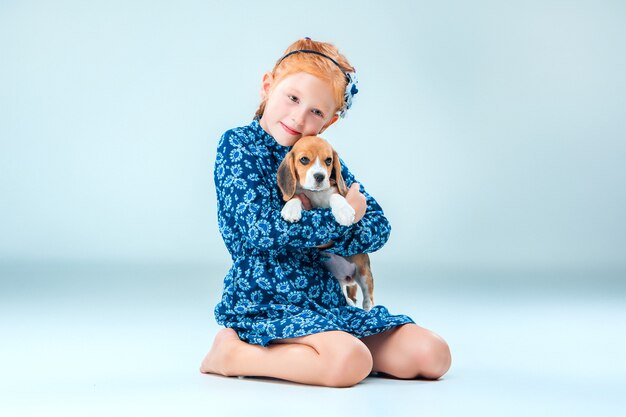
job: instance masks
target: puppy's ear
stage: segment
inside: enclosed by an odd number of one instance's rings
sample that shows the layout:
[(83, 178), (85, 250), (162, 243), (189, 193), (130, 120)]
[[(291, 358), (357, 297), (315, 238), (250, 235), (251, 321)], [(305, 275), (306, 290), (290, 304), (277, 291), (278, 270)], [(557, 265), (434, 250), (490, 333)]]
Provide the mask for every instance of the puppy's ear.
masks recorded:
[(333, 170), (331, 174), (331, 178), (334, 178), (340, 195), (345, 196), (347, 193), (347, 187), (341, 173), (341, 167), (340, 160), (336, 151), (333, 150)]
[(283, 195), (283, 201), (289, 201), (294, 196), (296, 189), (296, 178), (294, 160), (294, 154), (290, 151), (282, 161), (277, 172), (277, 183)]

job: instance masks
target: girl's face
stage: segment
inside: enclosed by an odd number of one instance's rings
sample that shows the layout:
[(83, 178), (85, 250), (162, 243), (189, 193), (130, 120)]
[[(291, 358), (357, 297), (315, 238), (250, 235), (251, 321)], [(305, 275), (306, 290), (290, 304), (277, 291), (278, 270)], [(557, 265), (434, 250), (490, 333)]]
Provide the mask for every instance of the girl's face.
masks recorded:
[(275, 139), (280, 145), (291, 146), (304, 136), (313, 136), (320, 133), (337, 120), (332, 88), (328, 83), (310, 74), (304, 72), (300, 72), (288, 76), (276, 84), (271, 74), (267, 72), (263, 78), (262, 93), (267, 100), (265, 109), (260, 121), (261, 127)]

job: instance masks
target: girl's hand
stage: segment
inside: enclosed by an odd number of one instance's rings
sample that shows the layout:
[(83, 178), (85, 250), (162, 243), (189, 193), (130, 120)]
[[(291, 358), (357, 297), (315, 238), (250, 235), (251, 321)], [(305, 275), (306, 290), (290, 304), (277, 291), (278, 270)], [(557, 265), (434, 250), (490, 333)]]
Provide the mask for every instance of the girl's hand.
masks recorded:
[(296, 196), (301, 200), (303, 207), (304, 210), (310, 210), (312, 209), (312, 205), (308, 197), (303, 193), (299, 194)]
[(365, 213), (367, 208), (366, 199), (364, 195), (360, 191), (360, 185), (355, 182), (349, 189), (345, 197), (347, 202), (352, 206), (355, 211), (355, 217), (354, 224), (361, 220)]

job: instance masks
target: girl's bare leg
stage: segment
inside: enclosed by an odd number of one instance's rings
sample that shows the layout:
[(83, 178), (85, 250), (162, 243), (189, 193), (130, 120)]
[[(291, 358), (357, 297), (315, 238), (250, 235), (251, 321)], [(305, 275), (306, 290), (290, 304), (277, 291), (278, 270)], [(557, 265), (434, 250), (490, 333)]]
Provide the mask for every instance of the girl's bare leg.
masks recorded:
[(223, 329), (216, 335), (212, 348), (201, 363), (200, 372), (211, 373), (227, 376), (260, 376), (273, 377), (300, 383), (336, 387), (344, 387), (353, 386), (368, 376), (372, 369), (373, 359), (368, 349), (361, 341), (347, 333), (339, 331), (329, 331), (302, 337), (281, 340), (266, 347), (249, 344), (241, 340), (233, 329)]
[(448, 345), (441, 337), (426, 329), (413, 324), (407, 324), (392, 329), (379, 334), (362, 338), (362, 342), (368, 347), (373, 357), (373, 372), (381, 372), (402, 379), (412, 379), (416, 378), (431, 379), (437, 379), (443, 376), (451, 366), (451, 355)]

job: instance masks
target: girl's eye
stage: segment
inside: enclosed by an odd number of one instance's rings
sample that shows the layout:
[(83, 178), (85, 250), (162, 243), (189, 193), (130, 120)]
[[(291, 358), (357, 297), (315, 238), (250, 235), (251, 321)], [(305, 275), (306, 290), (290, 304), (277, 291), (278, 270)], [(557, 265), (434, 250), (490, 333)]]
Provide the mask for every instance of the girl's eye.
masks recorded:
[(301, 157), (303, 158), (300, 158), (300, 162), (304, 165), (306, 165), (310, 162), (309, 158), (305, 157)]
[(324, 116), (324, 114), (319, 110), (315, 109), (311, 111), (315, 114), (315, 115), (323, 118)]
[(290, 95), (287, 97), (292, 101), (297, 103), (298, 102), (298, 98), (296, 96)]
[(330, 166), (332, 162), (332, 158), (328, 157), (330, 158), (328, 158), (325, 160), (325, 164), (328, 166)]

